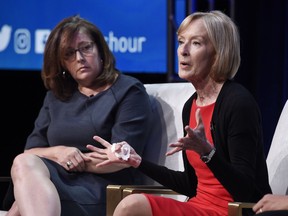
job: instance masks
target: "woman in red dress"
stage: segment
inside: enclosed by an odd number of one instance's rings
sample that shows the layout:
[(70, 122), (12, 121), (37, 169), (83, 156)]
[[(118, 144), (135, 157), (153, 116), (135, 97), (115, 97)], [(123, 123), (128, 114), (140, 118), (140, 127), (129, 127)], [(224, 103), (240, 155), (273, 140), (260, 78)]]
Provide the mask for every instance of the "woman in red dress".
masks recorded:
[(169, 198), (145, 194), (132, 194), (121, 201), (114, 212), (115, 216), (133, 215), (158, 216), (156, 215), (189, 216), (222, 216), (228, 215), (228, 202), (237, 201), (256, 202), (265, 194), (272, 192), (268, 182), (268, 176), (263, 144), (261, 114), (258, 106), (252, 95), (244, 87), (233, 80), (240, 64), (240, 40), (237, 27), (229, 17), (220, 11), (212, 11), (207, 13), (199, 12), (193, 13), (184, 19), (177, 32), (179, 45), (177, 50), (179, 63), (178, 65), (180, 78), (187, 80), (193, 85), (196, 91), (187, 101), (183, 108), (183, 123), (185, 131), (184, 137), (169, 145), (172, 149), (166, 154), (169, 155), (182, 151), (184, 163), (184, 171), (176, 171), (145, 161), (132, 149), (129, 158), (122, 159), (120, 153), (121, 147), (125, 142), (117, 143), (113, 151), (111, 151), (111, 144), (99, 137), (94, 138), (107, 148), (103, 149), (87, 146), (95, 152), (95, 157), (108, 158), (105, 162), (97, 166), (103, 166), (110, 163), (125, 163), (136, 168), (166, 187), (189, 197), (188, 201), (182, 202)]

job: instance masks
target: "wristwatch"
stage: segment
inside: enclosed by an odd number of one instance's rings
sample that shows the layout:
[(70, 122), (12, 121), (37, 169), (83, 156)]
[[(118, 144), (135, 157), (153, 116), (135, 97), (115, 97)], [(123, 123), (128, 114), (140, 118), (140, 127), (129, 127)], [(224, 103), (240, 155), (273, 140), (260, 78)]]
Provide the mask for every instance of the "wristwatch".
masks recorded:
[(216, 151), (216, 149), (214, 146), (213, 148), (208, 155), (201, 155), (200, 158), (204, 163), (208, 163), (212, 158)]

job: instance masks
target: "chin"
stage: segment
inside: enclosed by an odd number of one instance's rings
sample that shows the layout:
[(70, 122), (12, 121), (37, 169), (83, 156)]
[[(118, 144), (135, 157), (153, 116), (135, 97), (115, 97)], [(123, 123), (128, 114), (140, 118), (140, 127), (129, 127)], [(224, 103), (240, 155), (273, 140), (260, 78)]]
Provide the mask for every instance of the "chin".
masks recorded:
[(184, 71), (178, 71), (178, 74), (179, 78), (186, 80), (187, 80), (188, 77), (189, 79), (189, 73)]

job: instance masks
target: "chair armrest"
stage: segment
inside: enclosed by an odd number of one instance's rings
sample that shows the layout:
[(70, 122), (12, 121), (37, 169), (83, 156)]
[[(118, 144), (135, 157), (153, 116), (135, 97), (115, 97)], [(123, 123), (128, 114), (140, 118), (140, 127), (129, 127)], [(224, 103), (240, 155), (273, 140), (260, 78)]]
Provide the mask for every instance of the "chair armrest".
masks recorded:
[(156, 194), (163, 195), (163, 194), (170, 195), (178, 195), (178, 193), (170, 189), (164, 188), (166, 187), (158, 186), (149, 186), (145, 187), (128, 187), (123, 189), (123, 193), (122, 194), (123, 198), (131, 194), (138, 193)]
[(255, 203), (239, 202), (229, 202), (228, 205), (228, 216), (242, 216), (242, 210), (245, 209), (251, 209), (255, 204)]
[(115, 209), (118, 204), (122, 199), (130, 194), (136, 193), (140, 193), (161, 194), (166, 194), (175, 195), (179, 194), (175, 192), (162, 186), (150, 185), (109, 185), (107, 186), (106, 195), (106, 215), (108, 216), (112, 216)]

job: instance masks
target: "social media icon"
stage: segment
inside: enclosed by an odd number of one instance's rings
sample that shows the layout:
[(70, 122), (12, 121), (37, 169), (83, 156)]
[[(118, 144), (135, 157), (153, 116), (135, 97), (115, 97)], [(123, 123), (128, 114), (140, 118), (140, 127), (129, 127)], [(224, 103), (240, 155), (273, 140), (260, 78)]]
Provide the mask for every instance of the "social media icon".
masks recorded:
[(0, 52), (4, 51), (7, 47), (10, 41), (12, 29), (12, 27), (8, 25), (3, 25), (0, 32)]
[(51, 31), (48, 29), (37, 29), (35, 32), (35, 53), (42, 54), (44, 51), (45, 45), (49, 35)]
[(28, 29), (17, 29), (14, 34), (14, 49), (16, 53), (21, 54), (25, 54), (29, 52), (31, 47), (31, 38), (30, 33)]

